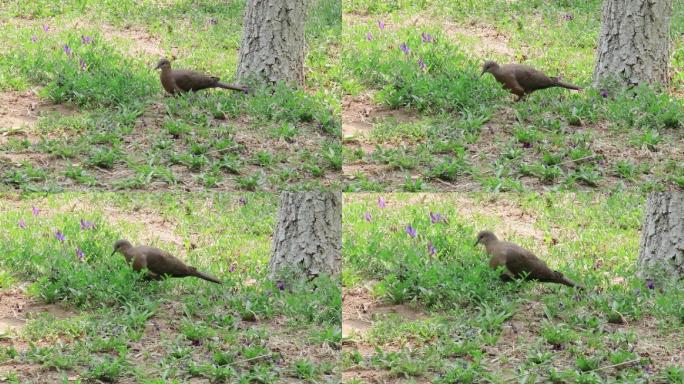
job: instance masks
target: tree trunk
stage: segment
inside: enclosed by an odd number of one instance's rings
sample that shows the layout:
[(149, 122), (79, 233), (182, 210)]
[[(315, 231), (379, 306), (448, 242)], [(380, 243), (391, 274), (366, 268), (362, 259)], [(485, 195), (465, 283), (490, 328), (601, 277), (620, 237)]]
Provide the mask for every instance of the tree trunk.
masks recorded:
[(273, 252), (269, 265), (271, 279), (282, 277), (280, 275), (291, 273), (308, 278), (323, 274), (338, 276), (341, 271), (341, 209), (342, 199), (340, 193), (318, 192), (282, 192), (280, 202), (277, 225), (273, 238)]
[(252, 78), (267, 84), (273, 84), (282, 81), (288, 83), (301, 85), (304, 80), (305, 34), (305, 28), (308, 0), (249, 0), (244, 20), (243, 36), (240, 48), (237, 75), (238, 80), (243, 82)]
[(667, 84), (669, 80), (668, 71), (668, 66), (670, 51), (670, 41), (669, 28), (672, 11), (672, 0), (604, 0), (602, 22), (594, 74), (594, 85), (598, 87), (608, 82), (615, 82), (627, 86), (631, 86), (646, 83), (658, 83)]
[(668, 192), (664, 193), (651, 193), (648, 198), (646, 213), (642, 230), (640, 250), (637, 264), (638, 268), (638, 275), (643, 278), (648, 278), (656, 280), (666, 276), (672, 276), (678, 278), (684, 278), (684, 193), (677, 193)]

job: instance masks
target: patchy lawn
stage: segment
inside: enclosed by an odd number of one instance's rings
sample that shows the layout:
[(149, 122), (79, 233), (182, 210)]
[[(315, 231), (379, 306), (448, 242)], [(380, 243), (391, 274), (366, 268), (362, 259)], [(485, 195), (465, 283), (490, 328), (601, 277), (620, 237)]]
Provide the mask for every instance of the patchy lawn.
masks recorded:
[[(275, 196), (263, 194), (207, 194), (97, 193), (22, 197), (8, 194), (0, 198), (0, 226), (5, 229), (0, 236), (0, 344), (0, 381), (13, 383), (42, 382), (108, 382), (131, 383), (191, 382), (289, 383), (339, 381), (340, 318), (341, 294), (338, 284), (322, 278), (305, 286), (285, 286), (282, 290), (266, 277), (276, 206)], [(203, 271), (220, 278), (222, 286), (194, 278), (148, 281), (128, 267), (120, 254), (111, 256), (113, 242), (126, 237), (133, 243), (158, 246)]]
[(339, 91), (336, 79), (339, 63), (335, 48), (341, 32), (339, 3), (313, 1), (307, 25), (306, 85), (301, 91), (282, 86), (266, 89), (254, 88), (252, 96), (224, 90), (209, 90), (178, 97), (165, 96), (154, 67), (159, 57), (175, 57), (172, 67), (197, 69), (231, 82), (237, 62), (244, 9), (243, 2), (204, 1), (200, 6), (180, 1), (126, 1), (6, 2), (0, 5), (0, 31), (5, 38), (0, 59), (0, 102), (4, 107), (0, 113), (0, 187), (6, 190), (50, 191), (103, 189), (172, 190), (198, 190), (207, 189), (265, 191), (288, 189), (336, 188), (341, 170)]
[[(386, 382), (398, 383), (625, 382), (681, 383), (684, 378), (684, 339), (681, 330), (684, 325), (684, 287), (681, 282), (655, 281), (653, 287), (636, 277), (636, 264), (645, 199), (637, 194), (556, 193), (538, 194), (345, 194), (343, 213), (344, 272), (343, 277), (343, 381), (347, 383)], [(501, 238), (521, 244), (534, 252), (551, 266), (588, 288), (583, 292), (559, 285), (531, 282), (503, 283), (488, 265), (488, 257), (482, 248), (473, 246), (478, 231), (489, 228)]]
[[(345, 190), (350, 191), (477, 191), (574, 190), (651, 190), (684, 189), (684, 4), (675, 3), (672, 21), (671, 87), (658, 91), (641, 88), (624, 91), (590, 89), (602, 3), (598, 0), (571, 4), (534, 1), (495, 1), (474, 3), (470, 1), (386, 2), (371, 0), (345, 0), (343, 20), (343, 146)], [(558, 89), (541, 90), (519, 103), (488, 74), (479, 78), (482, 65), (488, 58), (502, 63), (521, 62), (588, 89), (580, 92)]]

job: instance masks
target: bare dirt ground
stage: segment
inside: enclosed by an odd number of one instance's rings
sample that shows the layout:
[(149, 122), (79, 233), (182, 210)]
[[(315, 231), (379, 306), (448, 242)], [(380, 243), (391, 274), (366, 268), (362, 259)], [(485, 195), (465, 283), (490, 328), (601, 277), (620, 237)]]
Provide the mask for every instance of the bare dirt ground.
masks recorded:
[[(67, 306), (56, 304), (45, 304), (34, 298), (26, 296), (25, 291), (26, 285), (21, 285), (15, 288), (0, 292), (0, 346), (4, 347), (13, 346), (19, 353), (27, 351), (30, 347), (29, 343), (21, 337), (23, 331), (28, 322), (40, 316), (46, 316), (56, 319), (67, 319), (78, 314)], [(56, 382), (60, 380), (61, 374), (46, 369), (38, 364), (17, 364), (12, 362), (0, 363), (0, 383), (4, 380), (9, 373), (15, 373), (25, 380), (39, 380), (43, 383)], [(56, 340), (40, 340), (34, 343), (39, 346), (49, 346)]]
[[(343, 352), (351, 352), (356, 351), (366, 358), (373, 356), (376, 352), (376, 346), (372, 345), (365, 337), (372, 328), (375, 322), (385, 319), (389, 316), (394, 316), (409, 322), (428, 318), (428, 315), (419, 308), (407, 304), (396, 305), (385, 303), (371, 296), (367, 287), (358, 287), (343, 291), (343, 307), (342, 311), (343, 319), (342, 325), (343, 343)], [(386, 372), (372, 369), (356, 368), (343, 371), (342, 381), (346, 382), (355, 379), (368, 383), (404, 383), (409, 381)], [(384, 345), (380, 348), (386, 352), (396, 352), (407, 346), (397, 345)], [(410, 382), (427, 383), (430, 381), (419, 380)]]
[[(46, 100), (39, 98), (36, 93), (41, 89), (37, 87), (35, 88), (21, 92), (14, 91), (6, 92), (0, 92), (0, 103), (3, 107), (0, 111), (0, 145), (6, 144), (9, 138), (13, 136), (28, 140), (30, 143), (34, 144), (40, 140), (39, 134), (36, 130), (36, 125), (39, 118), (49, 114), (56, 114), (62, 116), (71, 116), (77, 114), (78, 110), (75, 106), (63, 104), (53, 104)], [(8, 156), (1, 153), (0, 156)]]
[[(376, 354), (376, 346), (365, 340), (364, 336), (371, 332), (375, 321), (386, 318), (391, 313), (406, 322), (429, 319), (430, 315), (423, 311), (420, 307), (405, 305), (393, 305), (385, 304), (370, 295), (369, 291), (372, 281), (364, 286), (343, 290), (343, 352), (357, 351), (366, 359)], [(502, 326), (503, 331), (496, 346), (483, 345), (482, 349), (485, 354), (482, 363), (491, 372), (500, 375), (507, 381), (516, 382), (520, 379), (515, 371), (517, 367), (529, 360), (530, 341), (539, 337), (542, 324), (546, 319), (542, 304), (538, 302), (526, 302), (517, 309), (514, 316)], [(647, 317), (637, 323), (625, 324), (607, 324), (606, 332), (613, 334), (632, 332), (637, 334), (636, 340), (631, 350), (643, 358), (650, 358), (653, 363), (651, 367), (654, 371), (660, 371), (669, 366), (681, 366), (684, 362), (684, 350), (678, 347), (682, 337), (675, 334), (665, 334), (657, 328), (655, 320)], [(410, 380), (396, 377), (386, 370), (367, 368), (354, 368), (343, 371), (343, 381), (358, 379), (368, 383), (429, 383), (428, 378), (420, 377)], [(567, 349), (554, 350), (554, 369), (563, 370), (574, 366), (576, 357)], [(411, 349), (411, 345), (389, 345), (379, 346), (382, 351), (389, 352)], [(606, 374), (617, 375), (623, 365), (612, 367), (604, 366), (601, 370)], [(545, 290), (542, 286), (536, 289)]]
[[(184, 303), (177, 301), (168, 301), (163, 303), (145, 325), (144, 332), (140, 340), (129, 342), (130, 358), (135, 360), (140, 368), (154, 376), (155, 372), (149, 368), (157, 365), (161, 359), (168, 355), (170, 350), (177, 348), (176, 338), (181, 332), (181, 323), (184, 316)], [(268, 320), (243, 321), (237, 327), (244, 331), (260, 329), (265, 330), (269, 337), (264, 346), (274, 353), (261, 358), (272, 361), (278, 365), (289, 364), (298, 360), (307, 358), (315, 362), (328, 361), (339, 361), (339, 352), (326, 345), (302, 345), (302, 341), (308, 338), (307, 330), (299, 330), (293, 333), (285, 317), (280, 317)], [(75, 311), (63, 306), (50, 304), (41, 304), (38, 300), (27, 297), (18, 289), (0, 292), (0, 346), (13, 346), (19, 353), (28, 350), (29, 344), (21, 336), (24, 326), (33, 318), (44, 313), (60, 320), (78, 315)], [(0, 364), (0, 383), (10, 373), (16, 373), (20, 380), (28, 380), (39, 383), (61, 382), (63, 375), (67, 376), (69, 381), (73, 381), (86, 379), (73, 370), (56, 371), (37, 364), (18, 364), (10, 362)], [(192, 355), (195, 362), (205, 361), (209, 352), (199, 344), (188, 345), (193, 347)], [(47, 346), (56, 342), (69, 343), (63, 339), (37, 342), (38, 346)], [(193, 383), (211, 383), (207, 378), (194, 377), (188, 380)], [(122, 378), (117, 383), (137, 383), (135, 379)], [(294, 378), (284, 378), (279, 382), (288, 383), (301, 382)], [(243, 366), (254, 361), (250, 360), (242, 363)]]

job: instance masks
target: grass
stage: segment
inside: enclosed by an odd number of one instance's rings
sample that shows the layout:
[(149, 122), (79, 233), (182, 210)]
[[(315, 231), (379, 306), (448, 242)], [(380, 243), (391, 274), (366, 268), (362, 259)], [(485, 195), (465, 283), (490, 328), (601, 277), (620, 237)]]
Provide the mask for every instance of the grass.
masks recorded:
[[(2, 233), (0, 237), (0, 290), (3, 313), (13, 318), (21, 307), (20, 317), (29, 319), (19, 330), (0, 335), (0, 379), (11, 383), (76, 381), (135, 382), (145, 383), (184, 382), (194, 377), (214, 382), (271, 383), (300, 379), (304, 382), (334, 382), (339, 372), (336, 354), (329, 352), (339, 347), (341, 298), (338, 284), (323, 277), (306, 284), (284, 286), (282, 291), (266, 277), (276, 209), (276, 197), (268, 194), (173, 194), (169, 193), (87, 194), (70, 193), (55, 195), (4, 195), (0, 201)], [(160, 247), (222, 280), (222, 286), (191, 278), (149, 282), (131, 269), (120, 255), (110, 257), (113, 241), (126, 237), (135, 244), (144, 243)], [(298, 352), (303, 349), (309, 351), (305, 360)]]
[[(260, 178), (259, 190), (333, 188), (333, 176), (339, 173), (341, 160), (338, 74), (340, 64), (334, 49), (341, 32), (339, 2), (317, 1), (312, 3), (307, 24), (306, 85), (298, 90), (279, 85), (265, 89), (254, 86), (254, 94), (247, 96), (233, 92), (209, 91), (178, 97), (164, 97), (156, 72), (151, 69), (160, 56), (177, 56), (174, 66), (192, 68), (220, 76), (230, 83), (236, 66), (245, 4), (238, 2), (206, 1), (196, 7), (183, 2), (126, 1), (6, 2), (0, 6), (0, 16), (9, 21), (1, 27), (6, 43), (0, 63), (0, 89), (3, 99), (17, 97), (21, 99), (4, 124), (8, 139), (0, 142), (0, 179), (5, 189), (58, 191), (65, 189), (99, 189), (214, 188), (243, 188), (238, 178)], [(279, 161), (266, 165), (259, 163), (258, 154), (264, 150)], [(82, 167), (77, 178), (66, 170), (72, 164)], [(16, 119), (23, 122), (27, 110), (35, 110), (26, 124), (16, 124)], [(35, 168), (43, 170), (44, 178), (32, 177)], [(49, 103), (67, 106), (53, 113)]]
[[(668, 89), (638, 88), (626, 91), (590, 88), (600, 21), (601, 1), (581, 2), (501, 1), (489, 2), (455, 1), (392, 2), (344, 0), (343, 61), (342, 89), (347, 99), (343, 119), (348, 127), (363, 119), (370, 125), (359, 131), (343, 128), (345, 144), (343, 154), (345, 165), (351, 165), (346, 191), (383, 190), (413, 190), (417, 179), (425, 190), (475, 189), (488, 191), (563, 190), (655, 190), (681, 187), (684, 159), (678, 149), (684, 124), (684, 111), (681, 94), (684, 89), (684, 7), (675, 3), (671, 26), (673, 41), (671, 61), (672, 81)], [(484, 59), (526, 63), (553, 75), (560, 74), (566, 80), (588, 88), (579, 94), (560, 89), (543, 90), (518, 103), (488, 75), (478, 77)], [(643, 166), (626, 173), (615, 169), (623, 162), (636, 160)], [(443, 172), (444, 163), (457, 158), (459, 171)], [(546, 164), (549, 153), (559, 157), (552, 164)]]
[[(348, 384), (372, 381), (453, 383), (457, 382), (650, 382), (679, 383), (682, 378), (681, 328), (684, 324), (684, 291), (680, 282), (656, 281), (654, 289), (648, 289), (646, 282), (636, 277), (636, 263), (645, 199), (637, 194), (551, 193), (541, 194), (345, 194), (343, 240), (344, 255), (343, 288), (345, 295), (343, 310), (343, 377)], [(563, 286), (531, 282), (503, 283), (489, 266), (483, 248), (473, 246), (478, 231), (486, 228), (533, 251), (551, 266), (588, 287), (584, 293)], [(386, 200), (384, 208), (379, 207), (378, 198)], [(411, 238), (409, 226), (417, 233)]]

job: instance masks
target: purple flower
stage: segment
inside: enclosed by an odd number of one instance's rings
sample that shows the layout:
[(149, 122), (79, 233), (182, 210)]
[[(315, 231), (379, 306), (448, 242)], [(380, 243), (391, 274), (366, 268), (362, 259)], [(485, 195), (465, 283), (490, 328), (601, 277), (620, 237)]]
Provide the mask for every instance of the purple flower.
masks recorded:
[(401, 52), (402, 51), (407, 55), (409, 54), (410, 50), (405, 42), (400, 45)]
[(72, 56), (72, 51), (68, 44), (65, 44), (63, 47), (64, 52), (70, 57)]
[(436, 249), (431, 242), (428, 242), (428, 251), (430, 256), (434, 256), (435, 255), (437, 251)]
[(385, 23), (382, 21), (378, 21), (378, 26), (380, 30), (384, 30), (385, 26)]
[(420, 59), (419, 57), (418, 64), (418, 65), (421, 70), (425, 70), (426, 69), (426, 65), (421, 57)]
[(369, 213), (371, 212), (365, 212), (365, 216), (364, 214), (365, 219), (367, 222), (371, 222), (372, 218), (371, 214)]
[(217, 20), (216, 18), (210, 18), (208, 22), (211, 25), (216, 25), (218, 21)]
[(278, 280), (276, 284), (277, 288), (281, 291), (284, 291), (285, 287), (285, 285), (283, 281), (279, 280), (279, 282)]
[(368, 41), (372, 41), (373, 39), (373, 37), (371, 33), (369, 31), (366, 36), (366, 38)]
[(563, 19), (569, 21), (573, 19), (573, 15), (571, 14), (565, 14), (563, 17)]
[(31, 40), (31, 41), (35, 43), (35, 41), (36, 43), (38, 39), (36, 35), (32, 35)]
[(47, 33), (49, 30), (49, 26), (47, 25), (43, 25), (42, 28), (44, 31), (45, 32)]
[(79, 59), (79, 63), (81, 70), (86, 71), (87, 67), (85, 61), (83, 59)]
[(417, 233), (415, 229), (409, 224), (406, 228), (406, 232), (411, 238), (415, 238), (417, 235)]
[(38, 216), (38, 215), (40, 211), (37, 207), (33, 206), (32, 211), (34, 216)]
[(55, 233), (55, 235), (56, 239), (60, 241), (60, 242), (64, 242), (65, 241), (65, 237), (58, 229)]
[(235, 271), (237, 265), (235, 264), (237, 263), (232, 263), (230, 267), (229, 268), (229, 272), (231, 272), (231, 273)]
[(385, 208), (386, 201), (385, 200), (383, 197), (379, 197), (377, 202), (380, 209), (381, 208)]
[(605, 89), (601, 89), (600, 92), (600, 96), (604, 98), (607, 98), (608, 96), (608, 91)]
[(649, 290), (653, 290), (655, 287), (654, 281), (651, 279), (647, 279), (646, 282), (647, 287)]
[(85, 255), (84, 255), (83, 251), (78, 248), (76, 248), (76, 254), (81, 262), (82, 261), (83, 261)]
[(439, 213), (435, 213), (431, 212), (429, 214), (432, 225), (443, 221), (444, 220), (443, 216)]
[(247, 202), (246, 198), (242, 197), (240, 197), (238, 201), (239, 205), (245, 206), (247, 203)]
[(429, 43), (433, 41), (433, 37), (428, 33), (423, 32), (421, 35), (422, 42), (427, 43)]
[(87, 230), (95, 227), (94, 223), (83, 219), (80, 220), (80, 225), (82, 230)]
[(83, 44), (86, 45), (91, 43), (92, 42), (92, 38), (90, 36), (86, 36), (82, 35), (81, 38)]
[(18, 226), (22, 229), (24, 229), (26, 226), (25, 221), (22, 219), (21, 218), (18, 222)]

